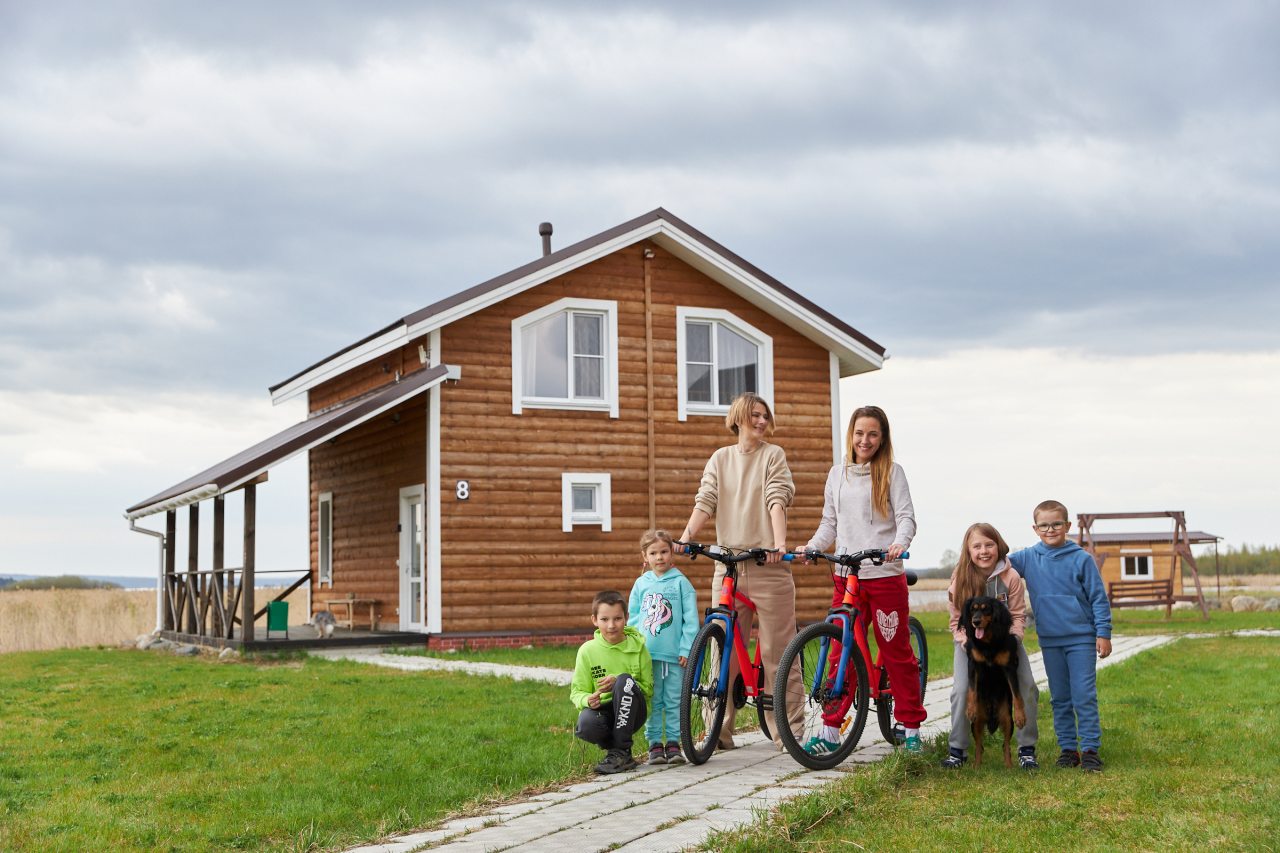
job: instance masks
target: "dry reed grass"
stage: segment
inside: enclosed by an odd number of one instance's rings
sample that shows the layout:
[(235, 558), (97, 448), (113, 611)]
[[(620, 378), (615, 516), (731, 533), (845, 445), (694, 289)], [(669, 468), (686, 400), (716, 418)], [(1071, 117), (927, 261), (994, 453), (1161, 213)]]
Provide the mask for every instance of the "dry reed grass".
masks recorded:
[[(106, 589), (102, 590), (56, 590), (0, 591), (0, 653), (132, 643), (138, 635), (153, 632), (156, 619), (156, 600), (154, 591)], [(290, 605), (290, 623), (299, 625), (308, 618), (305, 589), (298, 589), (286, 599)], [(278, 593), (280, 589), (258, 588), (255, 593), (259, 608)]]

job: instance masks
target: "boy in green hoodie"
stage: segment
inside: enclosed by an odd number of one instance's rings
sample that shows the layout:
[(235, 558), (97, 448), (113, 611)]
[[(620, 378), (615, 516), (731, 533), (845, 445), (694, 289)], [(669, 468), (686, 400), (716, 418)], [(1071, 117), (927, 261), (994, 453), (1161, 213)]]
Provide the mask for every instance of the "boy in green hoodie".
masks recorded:
[(638, 630), (627, 625), (628, 616), (626, 601), (618, 591), (610, 590), (598, 593), (593, 599), (592, 620), (597, 629), (594, 637), (578, 649), (569, 699), (580, 712), (575, 729), (575, 736), (606, 749), (606, 757), (595, 767), (596, 773), (609, 774), (633, 769), (638, 765), (631, 753), (634, 733), (646, 720), (648, 699), (652, 695), (653, 679), (652, 661), (643, 637)]

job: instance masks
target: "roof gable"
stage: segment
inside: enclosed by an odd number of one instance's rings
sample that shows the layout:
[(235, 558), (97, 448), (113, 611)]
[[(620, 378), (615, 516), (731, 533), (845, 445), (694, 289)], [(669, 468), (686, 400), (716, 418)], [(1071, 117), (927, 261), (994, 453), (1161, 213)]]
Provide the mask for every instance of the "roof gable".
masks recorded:
[(431, 331), (607, 255), (644, 240), (650, 240), (751, 303), (774, 316), (837, 356), (841, 377), (878, 369), (884, 361), (886, 349), (865, 335), (663, 209), (659, 208), (418, 310), (270, 388), (273, 402), (286, 401), (337, 375), (395, 349)]

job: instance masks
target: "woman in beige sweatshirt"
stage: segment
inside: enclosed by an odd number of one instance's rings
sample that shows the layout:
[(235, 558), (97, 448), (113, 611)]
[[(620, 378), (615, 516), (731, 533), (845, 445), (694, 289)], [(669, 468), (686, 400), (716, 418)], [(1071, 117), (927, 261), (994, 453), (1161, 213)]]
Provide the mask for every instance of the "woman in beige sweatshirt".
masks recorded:
[[(717, 544), (737, 549), (760, 547), (773, 549), (762, 566), (740, 563), (738, 589), (756, 604), (765, 685), (772, 685), (781, 653), (796, 631), (795, 588), (789, 565), (781, 560), (786, 551), (786, 512), (794, 496), (793, 479), (782, 448), (764, 440), (774, 431), (774, 418), (768, 403), (756, 394), (746, 393), (733, 400), (725, 424), (737, 437), (736, 444), (716, 450), (706, 464), (693, 510), (680, 539), (693, 540), (707, 521), (715, 516)], [(737, 606), (738, 629), (750, 633), (754, 614), (745, 606)], [(725, 567), (718, 563), (712, 581), (712, 602), (718, 603)], [(721, 730), (719, 748), (734, 749), (731, 716)], [(731, 665), (730, 680), (736, 679), (738, 672), (736, 658)], [(773, 720), (774, 739), (780, 744), (776, 720)], [(797, 707), (796, 726), (804, 709)]]

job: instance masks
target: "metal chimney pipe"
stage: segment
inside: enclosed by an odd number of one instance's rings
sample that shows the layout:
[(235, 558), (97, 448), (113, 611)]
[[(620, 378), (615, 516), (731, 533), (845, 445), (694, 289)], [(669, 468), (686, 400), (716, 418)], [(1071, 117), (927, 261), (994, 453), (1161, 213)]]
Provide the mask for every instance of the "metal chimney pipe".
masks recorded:
[(538, 230), (542, 240), (542, 252), (544, 257), (551, 254), (551, 236), (553, 232), (553, 225), (549, 222), (541, 222)]

